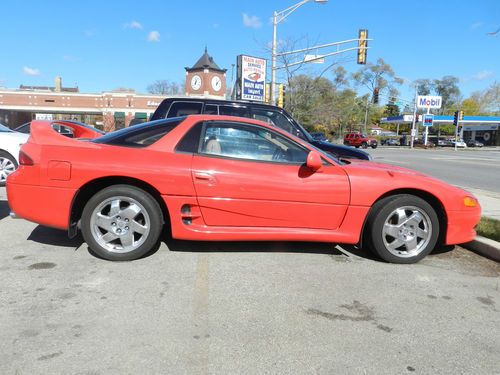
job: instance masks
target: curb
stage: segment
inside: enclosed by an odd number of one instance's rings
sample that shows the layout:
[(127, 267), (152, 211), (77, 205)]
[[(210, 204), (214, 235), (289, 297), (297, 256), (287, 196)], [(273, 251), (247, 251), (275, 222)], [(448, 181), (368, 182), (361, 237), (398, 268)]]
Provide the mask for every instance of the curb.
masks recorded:
[(489, 258), (498, 262), (500, 262), (500, 242), (495, 241), (481, 236), (477, 236), (476, 239), (470, 242), (459, 245), (465, 248), (473, 251), (479, 254)]

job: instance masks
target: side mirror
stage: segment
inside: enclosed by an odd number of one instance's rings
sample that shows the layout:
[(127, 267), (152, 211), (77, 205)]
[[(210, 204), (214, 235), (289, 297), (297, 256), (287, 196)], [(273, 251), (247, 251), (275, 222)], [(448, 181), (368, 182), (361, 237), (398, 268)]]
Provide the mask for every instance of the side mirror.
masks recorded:
[(306, 166), (312, 170), (315, 171), (319, 170), (322, 166), (323, 166), (322, 161), (320, 154), (316, 151), (310, 151), (307, 157)]

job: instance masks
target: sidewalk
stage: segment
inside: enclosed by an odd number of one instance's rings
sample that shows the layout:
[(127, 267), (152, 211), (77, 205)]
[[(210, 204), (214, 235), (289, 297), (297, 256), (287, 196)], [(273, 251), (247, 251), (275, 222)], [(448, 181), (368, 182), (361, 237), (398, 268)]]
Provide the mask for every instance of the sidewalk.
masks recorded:
[(462, 188), (470, 192), (475, 195), (478, 199), (482, 209), (482, 216), (483, 216), (500, 220), (500, 193), (496, 193), (494, 192), (464, 187)]
[[(464, 188), (466, 190), (474, 194), (479, 201), (482, 209), (482, 216), (495, 219), (500, 220), (500, 193), (492, 192), (478, 189)], [(477, 236), (475, 240), (461, 246), (500, 262), (500, 243), (480, 236)]]

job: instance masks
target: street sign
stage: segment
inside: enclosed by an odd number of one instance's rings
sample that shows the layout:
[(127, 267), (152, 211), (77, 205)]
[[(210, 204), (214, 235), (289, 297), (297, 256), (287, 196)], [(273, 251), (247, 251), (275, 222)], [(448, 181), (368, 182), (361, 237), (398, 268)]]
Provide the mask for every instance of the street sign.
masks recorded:
[(434, 115), (432, 114), (424, 114), (423, 117), (423, 126), (432, 126), (433, 124)]
[(323, 64), (325, 61), (324, 57), (322, 55), (318, 55), (306, 54), (304, 57), (304, 62), (307, 63)]
[(417, 107), (420, 108), (441, 108), (442, 102), (442, 97), (440, 96), (423, 96), (419, 95), (417, 98)]

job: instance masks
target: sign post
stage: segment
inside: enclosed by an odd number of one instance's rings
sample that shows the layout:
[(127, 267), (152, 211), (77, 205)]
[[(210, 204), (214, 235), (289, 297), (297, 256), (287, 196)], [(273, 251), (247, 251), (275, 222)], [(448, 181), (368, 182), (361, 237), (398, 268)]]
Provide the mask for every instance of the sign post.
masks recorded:
[(433, 126), (433, 123), (434, 115), (429, 113), (429, 109), (428, 108), (428, 113), (423, 115), (423, 126), (425, 126), (425, 137), (424, 144), (427, 145), (428, 141), (428, 131), (429, 127)]

